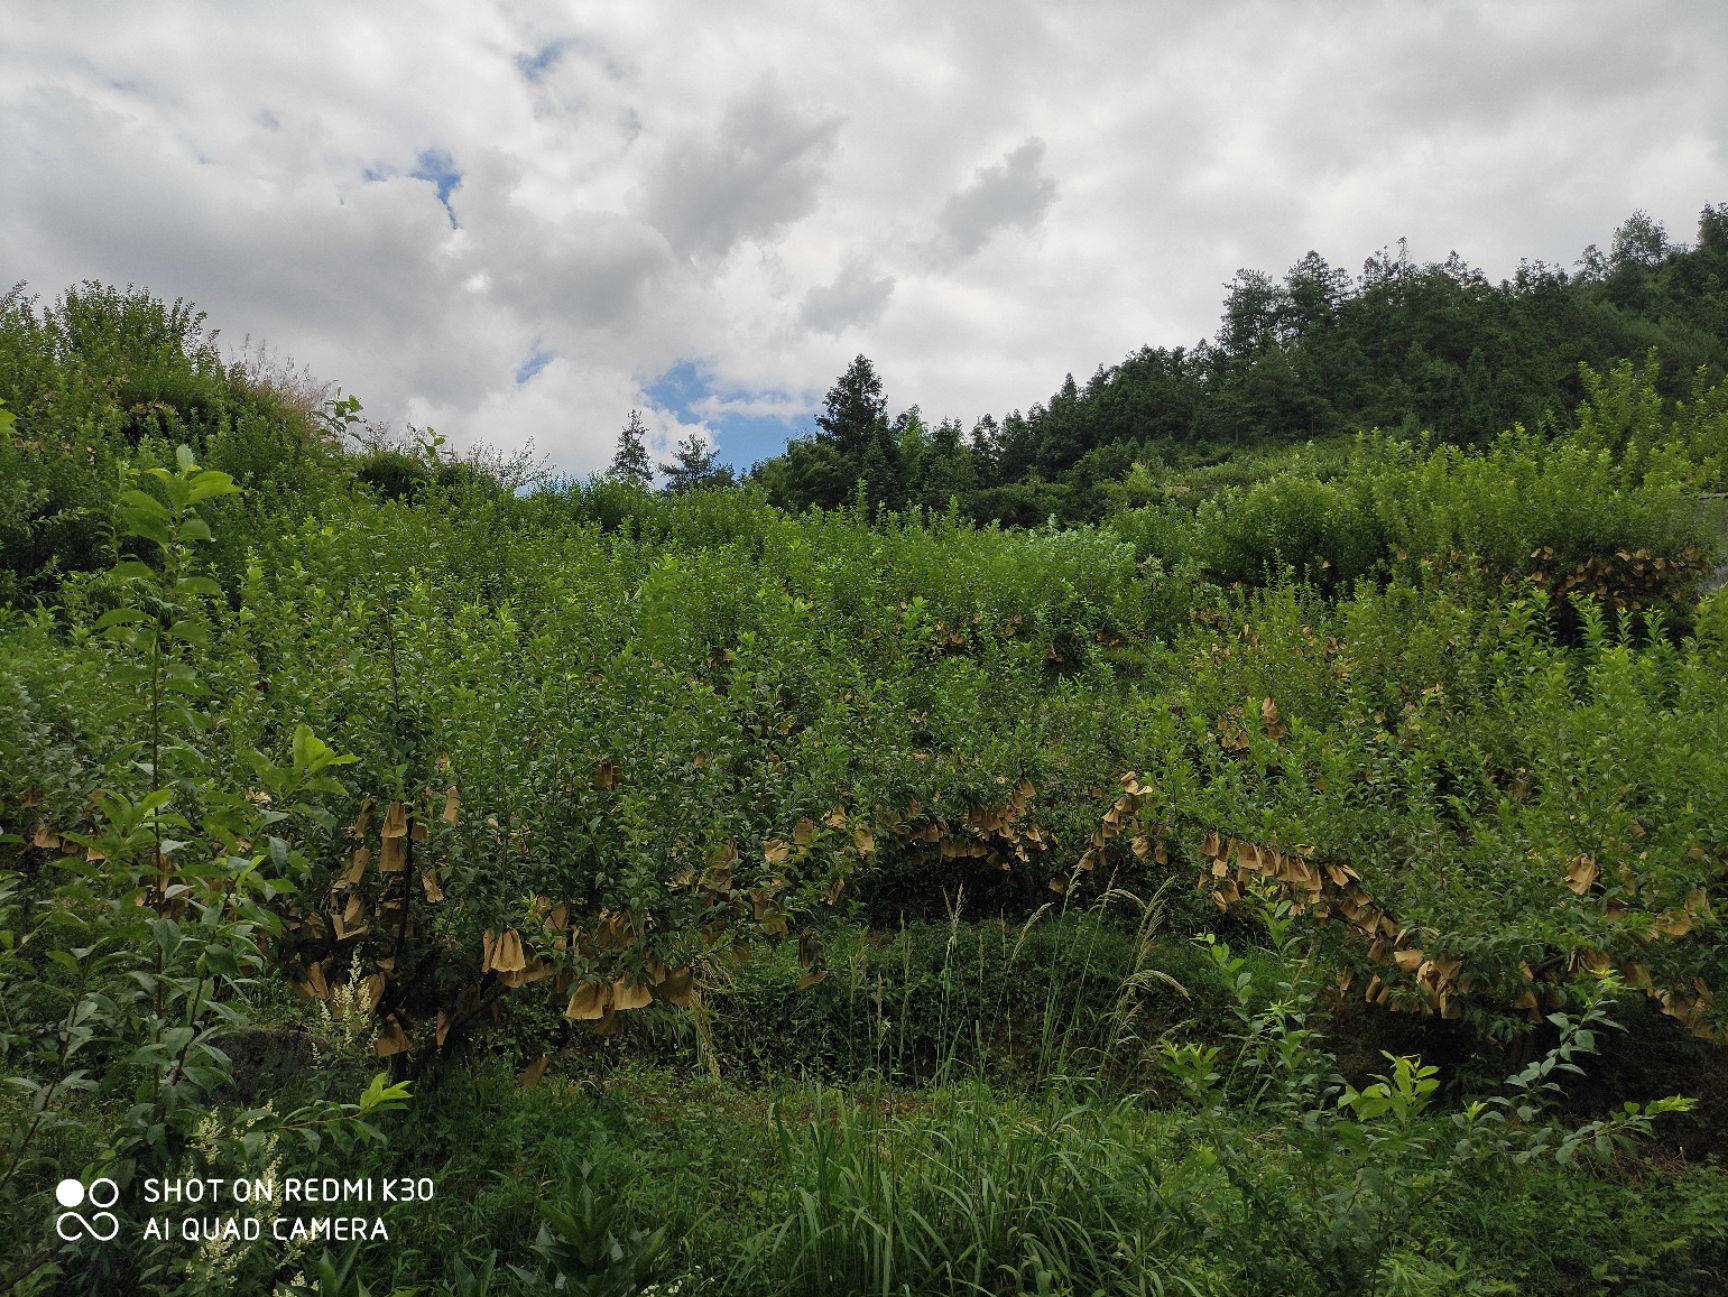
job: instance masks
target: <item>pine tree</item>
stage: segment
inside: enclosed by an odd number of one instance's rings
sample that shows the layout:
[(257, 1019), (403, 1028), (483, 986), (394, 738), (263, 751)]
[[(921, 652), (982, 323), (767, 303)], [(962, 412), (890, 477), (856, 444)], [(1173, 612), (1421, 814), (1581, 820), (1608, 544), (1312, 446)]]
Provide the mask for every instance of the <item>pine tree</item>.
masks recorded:
[(820, 438), (830, 441), (843, 457), (854, 460), (861, 458), (866, 448), (881, 439), (887, 430), (886, 407), (881, 382), (868, 358), (860, 354), (828, 392), (824, 410), (815, 416)]
[(897, 509), (904, 502), (899, 442), (887, 418), (881, 382), (868, 358), (859, 354), (827, 394), (824, 410), (814, 417), (818, 428), (816, 444), (832, 447), (850, 480), (865, 479), (867, 495), (871, 503)]
[(614, 481), (646, 487), (652, 478), (652, 470), (646, 449), (644, 435), (646, 431), (638, 411), (632, 409), (627, 422), (620, 434), (617, 448), (608, 475)]
[(692, 433), (678, 442), (673, 461), (659, 463), (659, 470), (666, 478), (665, 491), (669, 494), (682, 494), (702, 486), (732, 486), (732, 472), (730, 468), (715, 465), (715, 452), (696, 434)]

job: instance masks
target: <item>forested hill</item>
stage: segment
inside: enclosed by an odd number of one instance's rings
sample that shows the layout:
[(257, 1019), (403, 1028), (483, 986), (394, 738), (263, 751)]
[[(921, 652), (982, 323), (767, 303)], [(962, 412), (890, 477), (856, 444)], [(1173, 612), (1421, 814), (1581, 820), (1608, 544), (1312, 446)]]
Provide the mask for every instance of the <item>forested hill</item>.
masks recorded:
[[(1382, 252), (1355, 279), (1310, 253), (1281, 279), (1244, 270), (1230, 283), (1218, 336), (1190, 348), (1145, 348), (1022, 414), (926, 424), (916, 404), (891, 417), (882, 376), (860, 355), (830, 389), (813, 431), (752, 471), (747, 487), (794, 511), (864, 500), (878, 509), (924, 508), (1013, 525), (1099, 521), (1136, 506), (1168, 503), (1197, 470), (1245, 483), (1277, 470), (1278, 448), (1378, 427), (1393, 441), (1429, 434), (1442, 443), (1483, 444), (1519, 424), (1539, 435), (1570, 428), (1588, 410), (1619, 427), (1610, 450), (1662, 440), (1671, 421), (1721, 410), (1728, 392), (1728, 202), (1704, 208), (1694, 244), (1678, 244), (1641, 212), (1614, 232), (1606, 254), (1588, 248), (1574, 271), (1529, 262), (1499, 285), (1455, 258), (1425, 266)], [(106, 570), (116, 554), (110, 519), (124, 485), (186, 444), (202, 465), (230, 473), (243, 490), (249, 525), (226, 527), (211, 556), (224, 573), (243, 570), (249, 531), (354, 499), (418, 499), (463, 490), (518, 493), (534, 475), (529, 455), (472, 450), (460, 455), (428, 431), (393, 437), (362, 419), (357, 402), (304, 373), (282, 372), (254, 356), (225, 358), (193, 306), (88, 282), (45, 307), (18, 286), (0, 297), (0, 606), (53, 598), (68, 575)], [(640, 514), (656, 480), (634, 420), (605, 479), (558, 488), (571, 506), (611, 527)], [(662, 472), (658, 494), (736, 489), (710, 448), (689, 438)], [(1645, 403), (1613, 414), (1602, 403)]]
[(1580, 365), (1601, 369), (1656, 349), (1661, 394), (1673, 401), (1728, 369), (1728, 202), (1703, 208), (1694, 244), (1678, 243), (1642, 211), (1615, 230), (1606, 253), (1587, 247), (1574, 270), (1526, 261), (1511, 279), (1495, 283), (1454, 254), (1442, 262), (1415, 264), (1404, 247), (1374, 254), (1356, 278), (1311, 251), (1282, 277), (1244, 269), (1229, 283), (1217, 337), (1190, 348), (1145, 347), (1079, 385), (1070, 374), (1047, 402), (999, 419), (987, 414), (969, 430), (951, 420), (927, 428), (916, 406), (890, 421), (880, 377), (861, 356), (832, 389), (815, 432), (754, 472), (778, 502), (795, 507), (836, 504), (852, 496), (861, 477), (877, 501), (944, 508), (952, 495), (972, 517), (1031, 525), (1052, 515), (1071, 521), (1098, 519), (1110, 502), (1103, 485), (1123, 478), (1136, 462), (1190, 461), (1255, 443), (1306, 440), (1371, 428), (1410, 433), (1429, 430), (1442, 442), (1480, 443), (1520, 422), (1530, 428), (1563, 426), (1582, 397)]

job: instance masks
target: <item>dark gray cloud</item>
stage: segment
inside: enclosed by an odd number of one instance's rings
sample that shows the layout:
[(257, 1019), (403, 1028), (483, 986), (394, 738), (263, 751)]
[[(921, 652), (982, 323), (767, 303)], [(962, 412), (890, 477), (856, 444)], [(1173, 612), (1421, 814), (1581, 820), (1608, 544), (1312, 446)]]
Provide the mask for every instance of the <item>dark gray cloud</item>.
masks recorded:
[(1004, 155), (999, 163), (977, 169), (970, 182), (946, 201), (937, 219), (938, 233), (928, 247), (941, 260), (959, 260), (973, 255), (1002, 230), (1035, 228), (1057, 197), (1056, 181), (1040, 173), (1046, 149), (1045, 141), (1035, 135)]
[(799, 315), (800, 324), (830, 335), (837, 335), (848, 329), (873, 325), (880, 319), (895, 288), (895, 276), (882, 273), (861, 258), (853, 258), (840, 272), (832, 282), (812, 287), (805, 295)]
[(743, 240), (770, 241), (815, 208), (841, 120), (838, 116), (806, 112), (788, 101), (771, 80), (765, 79), (727, 105), (716, 127), (683, 133), (670, 140), (643, 184), (640, 211), (680, 253), (721, 257)]

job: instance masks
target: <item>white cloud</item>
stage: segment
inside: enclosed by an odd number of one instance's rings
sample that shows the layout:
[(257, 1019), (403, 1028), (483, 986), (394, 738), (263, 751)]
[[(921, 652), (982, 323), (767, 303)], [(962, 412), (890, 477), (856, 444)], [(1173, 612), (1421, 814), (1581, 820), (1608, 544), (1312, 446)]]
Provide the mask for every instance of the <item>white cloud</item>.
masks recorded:
[(715, 418), (729, 414), (750, 417), (770, 417), (790, 421), (810, 415), (820, 407), (812, 401), (780, 394), (767, 394), (748, 398), (727, 398), (711, 395), (703, 398), (696, 406), (706, 417)]
[[(0, 62), (1, 285), (22, 278), (47, 297), (88, 276), (196, 301), (229, 338), (258, 337), (364, 399), (370, 414), (508, 446), (531, 438), (569, 472), (603, 467), (630, 407), (644, 409), (661, 454), (696, 425), (650, 405), (644, 385), (681, 360), (693, 362), (717, 392), (686, 418), (804, 414), (860, 349), (875, 360), (896, 409), (917, 401), (930, 419), (1023, 408), (1143, 344), (1187, 344), (1215, 330), (1222, 285), (1243, 265), (1280, 273), (1311, 247), (1352, 272), (1369, 252), (1407, 235), (1414, 257), (1459, 253), (1499, 277), (1528, 255), (1566, 264), (1640, 206), (1687, 240), (1701, 205), (1726, 199), (1728, 8), (1673, 1), (1648, 5), (1636, 23), (1584, 21), (1562, 0), (1407, 7), (1315, 0), (1188, 5), (985, 3), (824, 7), (751, 0), (716, 11), (634, 0), (583, 6), (573, 18), (518, 0), (445, 0), (411, 10), (320, 2), (274, 7), (191, 3), (12, 6)], [(461, 174), (445, 212), (433, 182), (412, 176), (431, 152)], [(553, 358), (526, 384), (515, 375), (534, 348)]]

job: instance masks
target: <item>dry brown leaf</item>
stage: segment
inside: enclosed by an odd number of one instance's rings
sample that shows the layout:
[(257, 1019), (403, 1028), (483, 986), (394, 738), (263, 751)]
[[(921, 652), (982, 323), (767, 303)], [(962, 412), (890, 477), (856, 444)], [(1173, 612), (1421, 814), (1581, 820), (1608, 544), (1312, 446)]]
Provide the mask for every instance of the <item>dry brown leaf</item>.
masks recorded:
[(1275, 740), (1284, 736), (1287, 730), (1275, 701), (1270, 695), (1262, 701), (1261, 711), (1265, 729), (1269, 737)]

